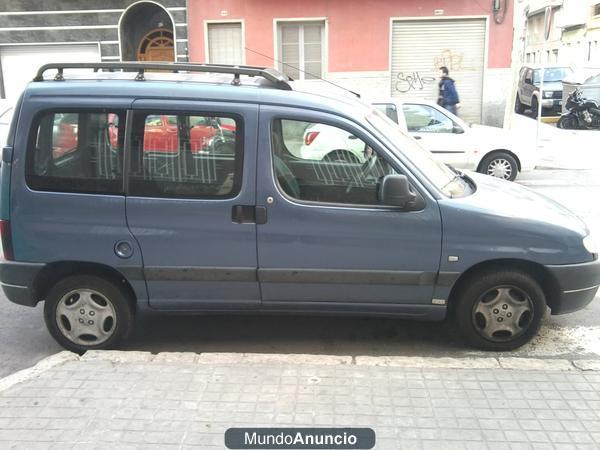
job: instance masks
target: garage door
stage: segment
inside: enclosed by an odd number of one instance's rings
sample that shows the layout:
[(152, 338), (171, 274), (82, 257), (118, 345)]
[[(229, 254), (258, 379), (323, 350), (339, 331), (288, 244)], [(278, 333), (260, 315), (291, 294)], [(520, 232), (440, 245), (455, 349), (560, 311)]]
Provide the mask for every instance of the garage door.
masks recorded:
[(392, 49), (391, 62), (392, 68), (391, 95), (395, 97), (418, 98), (436, 101), (438, 93), (438, 70), (441, 65), (449, 68), (451, 78), (455, 80), (461, 103), (459, 115), (467, 121), (481, 122), (481, 115), (486, 25), (484, 19), (463, 19), (449, 20), (392, 21)]
[(2, 70), (2, 80), (6, 99), (16, 100), (28, 82), (32, 80), (41, 65), (51, 62), (96, 62), (100, 60), (98, 45), (94, 44), (73, 44), (69, 45), (38, 45), (4, 46), (0, 47), (0, 62)]

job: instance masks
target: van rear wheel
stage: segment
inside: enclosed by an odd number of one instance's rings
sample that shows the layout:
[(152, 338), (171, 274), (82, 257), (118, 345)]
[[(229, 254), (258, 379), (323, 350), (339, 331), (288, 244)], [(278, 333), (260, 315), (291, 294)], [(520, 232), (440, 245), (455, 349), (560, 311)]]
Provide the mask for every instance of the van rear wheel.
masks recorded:
[(547, 309), (545, 296), (539, 284), (531, 277), (524, 272), (505, 270), (501, 271), (490, 271), (479, 274), (474, 278), (457, 294), (456, 322), (463, 337), (471, 345), (483, 350), (500, 351), (513, 350), (529, 342), (538, 332)]
[(57, 283), (50, 291), (46, 299), (44, 309), (45, 322), (51, 335), (65, 348), (78, 353), (82, 353), (90, 349), (105, 349), (114, 347), (129, 334), (133, 326), (134, 315), (132, 306), (125, 292), (118, 286), (102, 278), (88, 275), (79, 275), (65, 278)]

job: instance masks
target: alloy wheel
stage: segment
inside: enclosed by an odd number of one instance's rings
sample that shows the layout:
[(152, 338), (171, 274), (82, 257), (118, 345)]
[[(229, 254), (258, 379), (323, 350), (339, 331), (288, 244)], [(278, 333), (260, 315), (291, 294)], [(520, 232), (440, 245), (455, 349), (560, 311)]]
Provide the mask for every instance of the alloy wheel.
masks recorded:
[(487, 168), (487, 174), (495, 177), (504, 179), (508, 181), (511, 177), (513, 169), (509, 161), (503, 158), (499, 158), (491, 161)]
[(77, 289), (66, 294), (59, 301), (56, 307), (56, 324), (63, 335), (73, 343), (79, 345), (99, 345), (106, 341), (114, 334), (116, 327), (116, 314), (114, 306), (103, 294), (91, 289)]
[(486, 339), (493, 342), (504, 342), (512, 340), (524, 334), (532, 323), (534, 312), (533, 302), (528, 294), (523, 290), (514, 286), (499, 286), (488, 290), (475, 302), (472, 312), (472, 321), (477, 332)]

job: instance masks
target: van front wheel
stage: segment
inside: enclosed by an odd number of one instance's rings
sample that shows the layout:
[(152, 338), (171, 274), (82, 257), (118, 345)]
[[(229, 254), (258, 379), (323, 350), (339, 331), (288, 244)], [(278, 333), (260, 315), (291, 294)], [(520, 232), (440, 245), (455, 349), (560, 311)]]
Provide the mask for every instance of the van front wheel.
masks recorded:
[(133, 309), (125, 292), (114, 284), (100, 277), (85, 275), (68, 277), (58, 282), (50, 291), (46, 299), (44, 309), (45, 322), (51, 335), (65, 348), (78, 353), (82, 353), (90, 349), (102, 349), (113, 348), (119, 342), (128, 335), (133, 325)]
[(503, 270), (485, 272), (472, 279), (458, 294), (457, 300), (456, 317), (458, 327), (460, 332), (468, 343), (480, 349), (495, 351), (503, 351), (515, 349), (530, 341), (538, 332), (546, 310), (546, 302), (544, 294), (538, 283), (531, 277), (524, 272)]

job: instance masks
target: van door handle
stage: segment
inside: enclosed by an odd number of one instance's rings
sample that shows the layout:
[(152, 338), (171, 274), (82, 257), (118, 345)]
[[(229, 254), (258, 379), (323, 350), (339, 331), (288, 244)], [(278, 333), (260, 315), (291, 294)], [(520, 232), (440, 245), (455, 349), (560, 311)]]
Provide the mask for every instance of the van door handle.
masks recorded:
[(232, 207), (232, 222), (240, 224), (248, 223), (265, 224), (267, 221), (267, 212), (266, 207), (262, 206), (244, 205), (236, 205)]
[(414, 139), (416, 140), (420, 140), (423, 138), (420, 136), (414, 136)]

